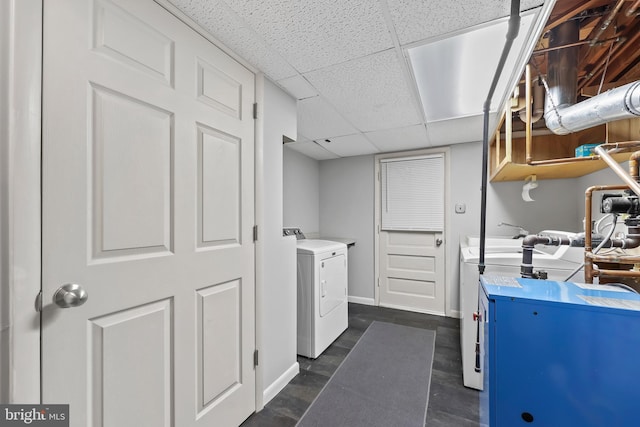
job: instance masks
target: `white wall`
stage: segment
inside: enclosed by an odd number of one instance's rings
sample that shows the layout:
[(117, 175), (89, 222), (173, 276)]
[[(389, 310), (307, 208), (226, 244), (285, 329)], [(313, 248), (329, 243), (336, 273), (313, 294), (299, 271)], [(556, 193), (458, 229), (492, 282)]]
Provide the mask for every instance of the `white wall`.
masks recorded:
[(320, 182), (319, 178), (320, 168), (320, 162), (285, 146), (284, 151), (284, 227), (299, 227), (306, 234), (317, 237), (320, 231), (319, 208), (319, 196)]
[(354, 238), (357, 242), (348, 252), (349, 295), (350, 301), (370, 304), (374, 304), (374, 259), (373, 255), (374, 249), (374, 156), (358, 156), (324, 161), (320, 162), (320, 234), (324, 237), (337, 237)]
[(296, 116), (296, 101), (281, 90), (268, 80), (264, 78), (264, 95), (262, 112), (263, 134), (263, 169), (257, 180), (261, 183), (264, 195), (259, 246), (262, 250), (262, 304), (260, 308), (262, 333), (260, 362), (262, 366), (263, 399), (265, 404), (279, 392), (299, 371), (296, 353), (297, 334), (296, 323), (296, 239), (282, 237), (283, 217), (283, 135), (294, 139), (297, 133)]
[[(0, 116), (0, 402), (9, 402), (9, 330), (10, 326), (9, 311), (9, 246), (9, 238), (8, 234), (9, 226), (8, 220), (9, 176), (9, 145), (5, 142), (9, 140), (8, 129), (9, 116), (3, 112)], [(3, 53), (0, 57), (0, 111), (9, 111), (8, 101), (9, 97), (9, 56)], [(6, 29), (10, 28), (9, 21), (9, 2), (1, 2), (0, 7), (0, 36), (0, 52), (9, 52), (8, 33)]]

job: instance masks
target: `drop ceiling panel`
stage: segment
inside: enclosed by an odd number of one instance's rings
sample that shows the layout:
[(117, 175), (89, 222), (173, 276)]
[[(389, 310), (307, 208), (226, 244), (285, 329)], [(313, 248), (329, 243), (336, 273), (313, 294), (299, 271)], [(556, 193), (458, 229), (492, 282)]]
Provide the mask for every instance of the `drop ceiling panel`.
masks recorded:
[[(443, 35), (503, 17), (510, 15), (510, 0), (505, 0), (498, 1), (494, 0), (452, 1), (443, 2), (438, 0), (417, 1), (413, 0), (387, 0), (390, 12), (399, 40), (402, 45)], [(543, 0), (522, 0), (520, 9), (524, 11), (543, 4)]]
[(330, 103), (339, 107), (339, 112), (343, 115), (361, 131), (365, 132), (413, 125), (421, 123), (421, 117), (412, 97), (408, 84), (404, 78), (401, 64), (395, 50), (389, 50), (383, 52), (305, 74), (306, 79), (322, 93)]
[[(462, 143), (483, 141), (483, 114), (479, 115), (427, 123), (427, 128), (428, 136), (432, 146), (439, 146)], [(495, 128), (497, 121), (497, 114), (491, 113), (489, 117), (490, 124), (489, 129)]]
[(267, 45), (276, 47), (288, 62), (300, 72), (306, 72), (349, 60), (393, 47), (393, 44), (378, 3), (370, 0), (319, 0), (302, 2), (298, 0), (236, 0), (227, 2), (234, 11), (263, 37)]
[(324, 148), (342, 157), (354, 156), (371, 154), (379, 152), (379, 150), (361, 134), (356, 134), (333, 138), (329, 142), (323, 141), (316, 141)]
[(266, 44), (261, 36), (250, 27), (222, 0), (169, 0), (175, 6), (192, 19), (235, 53), (273, 79), (277, 80), (292, 76), (297, 74), (296, 70), (287, 63), (278, 52)]
[(303, 77), (300, 74), (295, 76), (291, 77), (277, 81), (278, 84), (297, 99), (299, 100), (303, 99), (317, 96), (318, 94), (317, 90)]
[(339, 158), (339, 156), (333, 153), (328, 151), (319, 145), (313, 142), (309, 141), (301, 141), (290, 143), (285, 145), (285, 149), (290, 149), (294, 150), (311, 158), (318, 160), (326, 160)]
[(413, 126), (365, 133), (365, 136), (382, 152), (389, 152), (423, 148), (430, 146), (427, 135), (427, 132), (424, 125), (417, 125)]
[(298, 131), (305, 137), (310, 140), (321, 139), (356, 133), (358, 131), (348, 122), (329, 104), (321, 97), (314, 97), (298, 101), (297, 106)]

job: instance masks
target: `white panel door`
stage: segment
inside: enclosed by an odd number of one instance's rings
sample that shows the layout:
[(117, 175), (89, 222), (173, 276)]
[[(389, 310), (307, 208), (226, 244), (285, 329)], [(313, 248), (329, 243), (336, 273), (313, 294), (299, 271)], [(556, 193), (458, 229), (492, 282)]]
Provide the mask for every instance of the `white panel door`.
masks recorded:
[(442, 242), (442, 232), (394, 231), (380, 231), (379, 236), (379, 305), (388, 307), (440, 315), (444, 315), (445, 311), (444, 255), (443, 251), (444, 245), (438, 244), (438, 241)]
[[(255, 346), (254, 249), (252, 230), (254, 223), (254, 124), (252, 106), (254, 99), (254, 75), (151, 0), (60, 0), (44, 2), (43, 161), (43, 255), (42, 390), (44, 403), (69, 403), (72, 427), (237, 426), (255, 410), (255, 372), (252, 359)], [(79, 284), (88, 294), (87, 302), (77, 307), (61, 308), (51, 300), (59, 287), (69, 283)]]
[[(378, 275), (378, 302), (381, 306), (441, 315), (445, 315), (445, 271), (444, 218), (446, 170), (443, 153), (434, 154), (380, 159), (379, 165), (382, 170), (379, 175), (377, 216), (378, 236), (377, 255)], [(385, 214), (392, 219), (384, 222)], [(391, 165), (396, 168), (390, 171)]]

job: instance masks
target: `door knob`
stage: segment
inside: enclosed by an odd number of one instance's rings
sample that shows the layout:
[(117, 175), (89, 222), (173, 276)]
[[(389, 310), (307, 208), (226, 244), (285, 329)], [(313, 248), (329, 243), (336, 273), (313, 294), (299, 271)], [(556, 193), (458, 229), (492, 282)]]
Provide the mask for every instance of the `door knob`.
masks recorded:
[(438, 247), (442, 245), (443, 241), (442, 239), (438, 238), (435, 240), (436, 246), (437, 247)]
[(87, 293), (79, 284), (66, 284), (57, 289), (53, 296), (54, 303), (62, 308), (76, 307), (85, 303), (89, 297)]

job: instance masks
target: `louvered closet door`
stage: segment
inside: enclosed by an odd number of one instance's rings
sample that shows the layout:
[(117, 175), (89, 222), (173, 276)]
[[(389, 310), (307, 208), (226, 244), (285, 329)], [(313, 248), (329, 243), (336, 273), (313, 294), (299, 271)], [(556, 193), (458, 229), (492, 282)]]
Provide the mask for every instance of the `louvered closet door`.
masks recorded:
[(380, 217), (381, 221), (379, 235), (379, 304), (382, 306), (435, 314), (445, 314), (444, 237), (444, 198), (445, 184), (444, 154), (411, 157), (380, 159)]
[[(254, 75), (151, 0), (44, 0), (43, 177), (43, 292), (44, 296), (42, 382), (44, 403), (70, 403), (71, 426), (142, 427), (237, 426), (255, 410), (254, 333), (254, 246), (251, 233), (254, 222), (254, 125), (251, 112), (254, 98)], [(57, 289), (68, 282), (81, 285), (89, 296), (82, 306), (61, 309), (51, 301)]]

